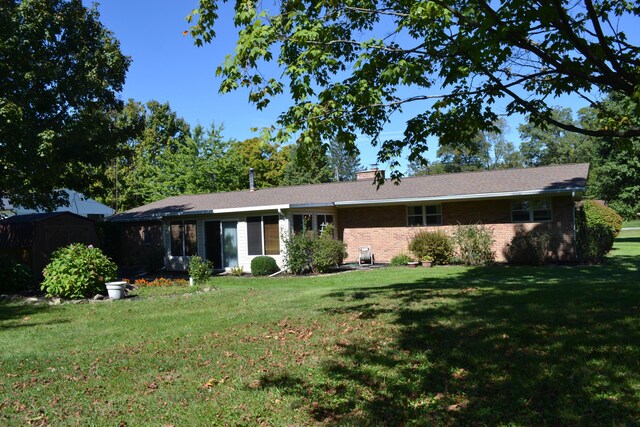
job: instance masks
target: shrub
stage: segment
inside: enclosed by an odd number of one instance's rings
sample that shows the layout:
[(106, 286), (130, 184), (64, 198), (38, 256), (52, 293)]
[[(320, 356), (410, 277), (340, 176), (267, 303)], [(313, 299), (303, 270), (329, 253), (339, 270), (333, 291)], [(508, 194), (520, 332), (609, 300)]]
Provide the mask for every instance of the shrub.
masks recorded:
[(211, 277), (212, 268), (212, 264), (209, 260), (205, 260), (198, 256), (191, 256), (189, 263), (189, 276), (193, 279), (194, 285), (199, 286), (205, 284), (207, 280)]
[(292, 273), (298, 275), (311, 270), (311, 260), (313, 240), (312, 232), (308, 232), (295, 234), (293, 232), (284, 238), (284, 242), (286, 250), (286, 254), (284, 258), (284, 262), (288, 270)]
[(59, 296), (65, 298), (83, 298), (106, 292), (105, 283), (116, 279), (116, 266), (100, 249), (77, 243), (58, 249), (52, 254), (51, 261), (44, 269), (44, 280), (40, 288), (50, 296)]
[(390, 265), (395, 266), (400, 266), (405, 265), (409, 262), (413, 260), (409, 255), (405, 254), (400, 254), (393, 257), (390, 262)]
[(286, 249), (286, 253), (284, 262), (288, 270), (294, 274), (302, 274), (306, 272), (311, 271), (318, 273), (327, 272), (331, 267), (341, 264), (346, 254), (346, 248), (344, 243), (333, 238), (333, 226), (327, 225), (320, 236), (315, 235), (311, 230), (304, 233), (292, 234), (288, 236), (284, 239)]
[(585, 200), (577, 210), (576, 215), (577, 236), (578, 244), (578, 255), (583, 262), (601, 263), (604, 257), (612, 248), (614, 239), (620, 232), (622, 225), (622, 218), (612, 209), (594, 200)]
[(426, 256), (433, 257), (433, 264), (448, 264), (452, 258), (453, 250), (451, 240), (447, 234), (439, 230), (434, 232), (423, 231), (416, 234), (410, 242), (409, 245), (409, 249), (413, 252), (417, 259), (421, 259)]
[(232, 276), (239, 277), (243, 276), (244, 272), (243, 267), (240, 265), (229, 268), (231, 269), (230, 270), (230, 273)]
[(517, 265), (542, 265), (551, 260), (550, 254), (553, 248), (554, 240), (552, 234), (546, 230), (534, 230), (529, 232), (521, 230), (516, 233), (511, 242), (507, 247), (505, 255), (508, 262)]
[(251, 271), (252, 275), (257, 276), (267, 276), (277, 272), (280, 270), (274, 258), (269, 256), (258, 256), (253, 258), (251, 262)]
[(472, 225), (458, 225), (455, 230), (452, 240), (455, 248), (455, 255), (456, 261), (468, 265), (486, 265), (494, 262), (495, 258), (495, 254), (492, 249), (493, 243), (493, 230), (481, 224), (476, 224)]
[(28, 267), (16, 261), (10, 257), (0, 257), (0, 292), (16, 292), (28, 288), (32, 283), (32, 279), (30, 271)]
[(323, 235), (313, 240), (311, 259), (311, 270), (317, 273), (323, 273), (328, 271), (333, 267), (339, 266), (343, 261), (346, 256), (346, 248), (344, 243), (331, 237), (327, 234), (323, 234)]

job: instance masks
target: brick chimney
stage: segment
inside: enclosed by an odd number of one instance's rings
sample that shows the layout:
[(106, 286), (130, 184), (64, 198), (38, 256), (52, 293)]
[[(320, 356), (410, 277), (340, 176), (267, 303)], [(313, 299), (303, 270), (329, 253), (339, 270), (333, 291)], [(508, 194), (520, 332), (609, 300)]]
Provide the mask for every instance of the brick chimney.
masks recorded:
[(372, 181), (376, 178), (376, 174), (382, 174), (382, 175), (384, 179), (384, 171), (379, 169), (376, 165), (372, 165), (372, 167), (368, 170), (357, 172), (356, 173), (356, 181), (362, 181), (366, 180), (368, 181)]

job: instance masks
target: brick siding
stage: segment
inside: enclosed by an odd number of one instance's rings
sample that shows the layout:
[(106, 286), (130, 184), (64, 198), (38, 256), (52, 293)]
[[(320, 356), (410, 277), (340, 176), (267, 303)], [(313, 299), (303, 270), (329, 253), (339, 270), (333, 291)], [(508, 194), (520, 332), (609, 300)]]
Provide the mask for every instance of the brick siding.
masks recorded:
[(344, 262), (352, 262), (357, 260), (360, 246), (370, 245), (377, 262), (389, 262), (393, 256), (403, 253), (408, 253), (408, 243), (417, 232), (425, 230), (431, 231), (442, 230), (451, 236), (457, 224), (472, 224), (480, 222), (492, 228), (494, 233), (494, 249), (497, 261), (505, 261), (505, 249), (518, 231), (530, 231), (534, 229), (542, 229), (551, 231), (556, 235), (558, 242), (556, 258), (562, 261), (571, 261), (575, 259), (573, 240), (573, 202), (570, 197), (551, 198), (552, 208), (552, 221), (541, 223), (511, 223), (511, 200), (506, 199), (500, 200), (452, 202), (442, 204), (442, 226), (407, 227), (407, 209), (406, 205), (371, 207), (339, 208), (339, 225), (338, 236), (347, 244), (348, 256)]

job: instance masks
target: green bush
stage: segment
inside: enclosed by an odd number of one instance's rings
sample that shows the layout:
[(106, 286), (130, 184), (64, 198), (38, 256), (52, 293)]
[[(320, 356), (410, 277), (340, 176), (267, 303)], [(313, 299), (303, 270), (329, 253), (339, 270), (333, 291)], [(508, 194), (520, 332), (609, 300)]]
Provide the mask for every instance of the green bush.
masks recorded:
[(448, 264), (451, 260), (453, 253), (453, 249), (450, 237), (444, 232), (439, 230), (434, 232), (423, 231), (416, 234), (410, 242), (409, 245), (409, 250), (420, 260), (427, 256), (431, 257), (433, 260), (433, 264)]
[(581, 261), (593, 263), (601, 263), (604, 257), (612, 248), (615, 237), (618, 235), (622, 227), (622, 218), (612, 209), (594, 200), (585, 200), (576, 212), (576, 218), (578, 249), (578, 254)]
[(253, 258), (251, 262), (251, 271), (252, 275), (257, 276), (267, 276), (275, 273), (280, 270), (274, 258), (269, 256), (258, 256)]
[(318, 238), (314, 239), (312, 248), (311, 261), (312, 259), (311, 267), (312, 271), (318, 273), (323, 273), (329, 271), (331, 268), (339, 266), (343, 261), (346, 256), (346, 248), (344, 243), (329, 236), (324, 234)]
[(414, 260), (408, 255), (406, 254), (400, 254), (393, 257), (390, 262), (390, 265), (395, 266), (400, 266), (405, 265), (409, 262)]
[(100, 249), (77, 243), (57, 250), (52, 254), (51, 261), (45, 268), (43, 272), (45, 278), (40, 288), (50, 296), (59, 296), (65, 298), (78, 298), (89, 297), (99, 293), (106, 293), (105, 283), (116, 279), (116, 266)]
[(212, 266), (211, 262), (202, 258), (198, 256), (191, 256), (189, 262), (189, 276), (193, 279), (194, 285), (199, 286), (205, 284), (207, 280), (211, 277), (212, 270)]
[(307, 232), (294, 234), (292, 233), (285, 237), (284, 241), (286, 252), (284, 259), (284, 263), (287, 268), (287, 270), (296, 275), (302, 274), (311, 270), (313, 246), (313, 233), (309, 231)]
[(346, 248), (344, 243), (333, 238), (333, 227), (330, 225), (326, 225), (320, 237), (311, 231), (289, 235), (284, 240), (286, 251), (284, 262), (288, 270), (294, 274), (302, 274), (311, 271), (317, 273), (327, 272), (331, 267), (341, 264), (346, 254)]
[(507, 247), (505, 255), (508, 262), (517, 265), (542, 265), (548, 262), (552, 259), (550, 255), (554, 246), (554, 239), (551, 233), (546, 230), (534, 230), (529, 232), (522, 230), (516, 233), (511, 242)]
[(492, 229), (481, 224), (475, 224), (473, 225), (458, 225), (455, 230), (452, 240), (454, 245), (455, 261), (467, 265), (485, 265), (495, 262), (495, 254), (492, 248), (494, 242)]
[(0, 292), (17, 292), (26, 289), (32, 285), (32, 277), (29, 268), (10, 257), (0, 257)]

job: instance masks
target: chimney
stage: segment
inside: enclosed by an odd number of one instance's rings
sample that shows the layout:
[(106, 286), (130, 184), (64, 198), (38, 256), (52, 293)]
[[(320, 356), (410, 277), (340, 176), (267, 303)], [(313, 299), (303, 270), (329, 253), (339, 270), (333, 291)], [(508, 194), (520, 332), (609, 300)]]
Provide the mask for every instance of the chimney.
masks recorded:
[(249, 187), (250, 192), (254, 192), (255, 191), (254, 180), (254, 168), (249, 168), (249, 181), (250, 189)]
[(369, 170), (361, 171), (356, 173), (356, 181), (363, 181), (365, 180), (370, 181), (374, 181), (375, 178), (377, 174), (381, 174), (384, 179), (384, 171), (379, 169), (377, 165), (378, 164), (373, 164)]

